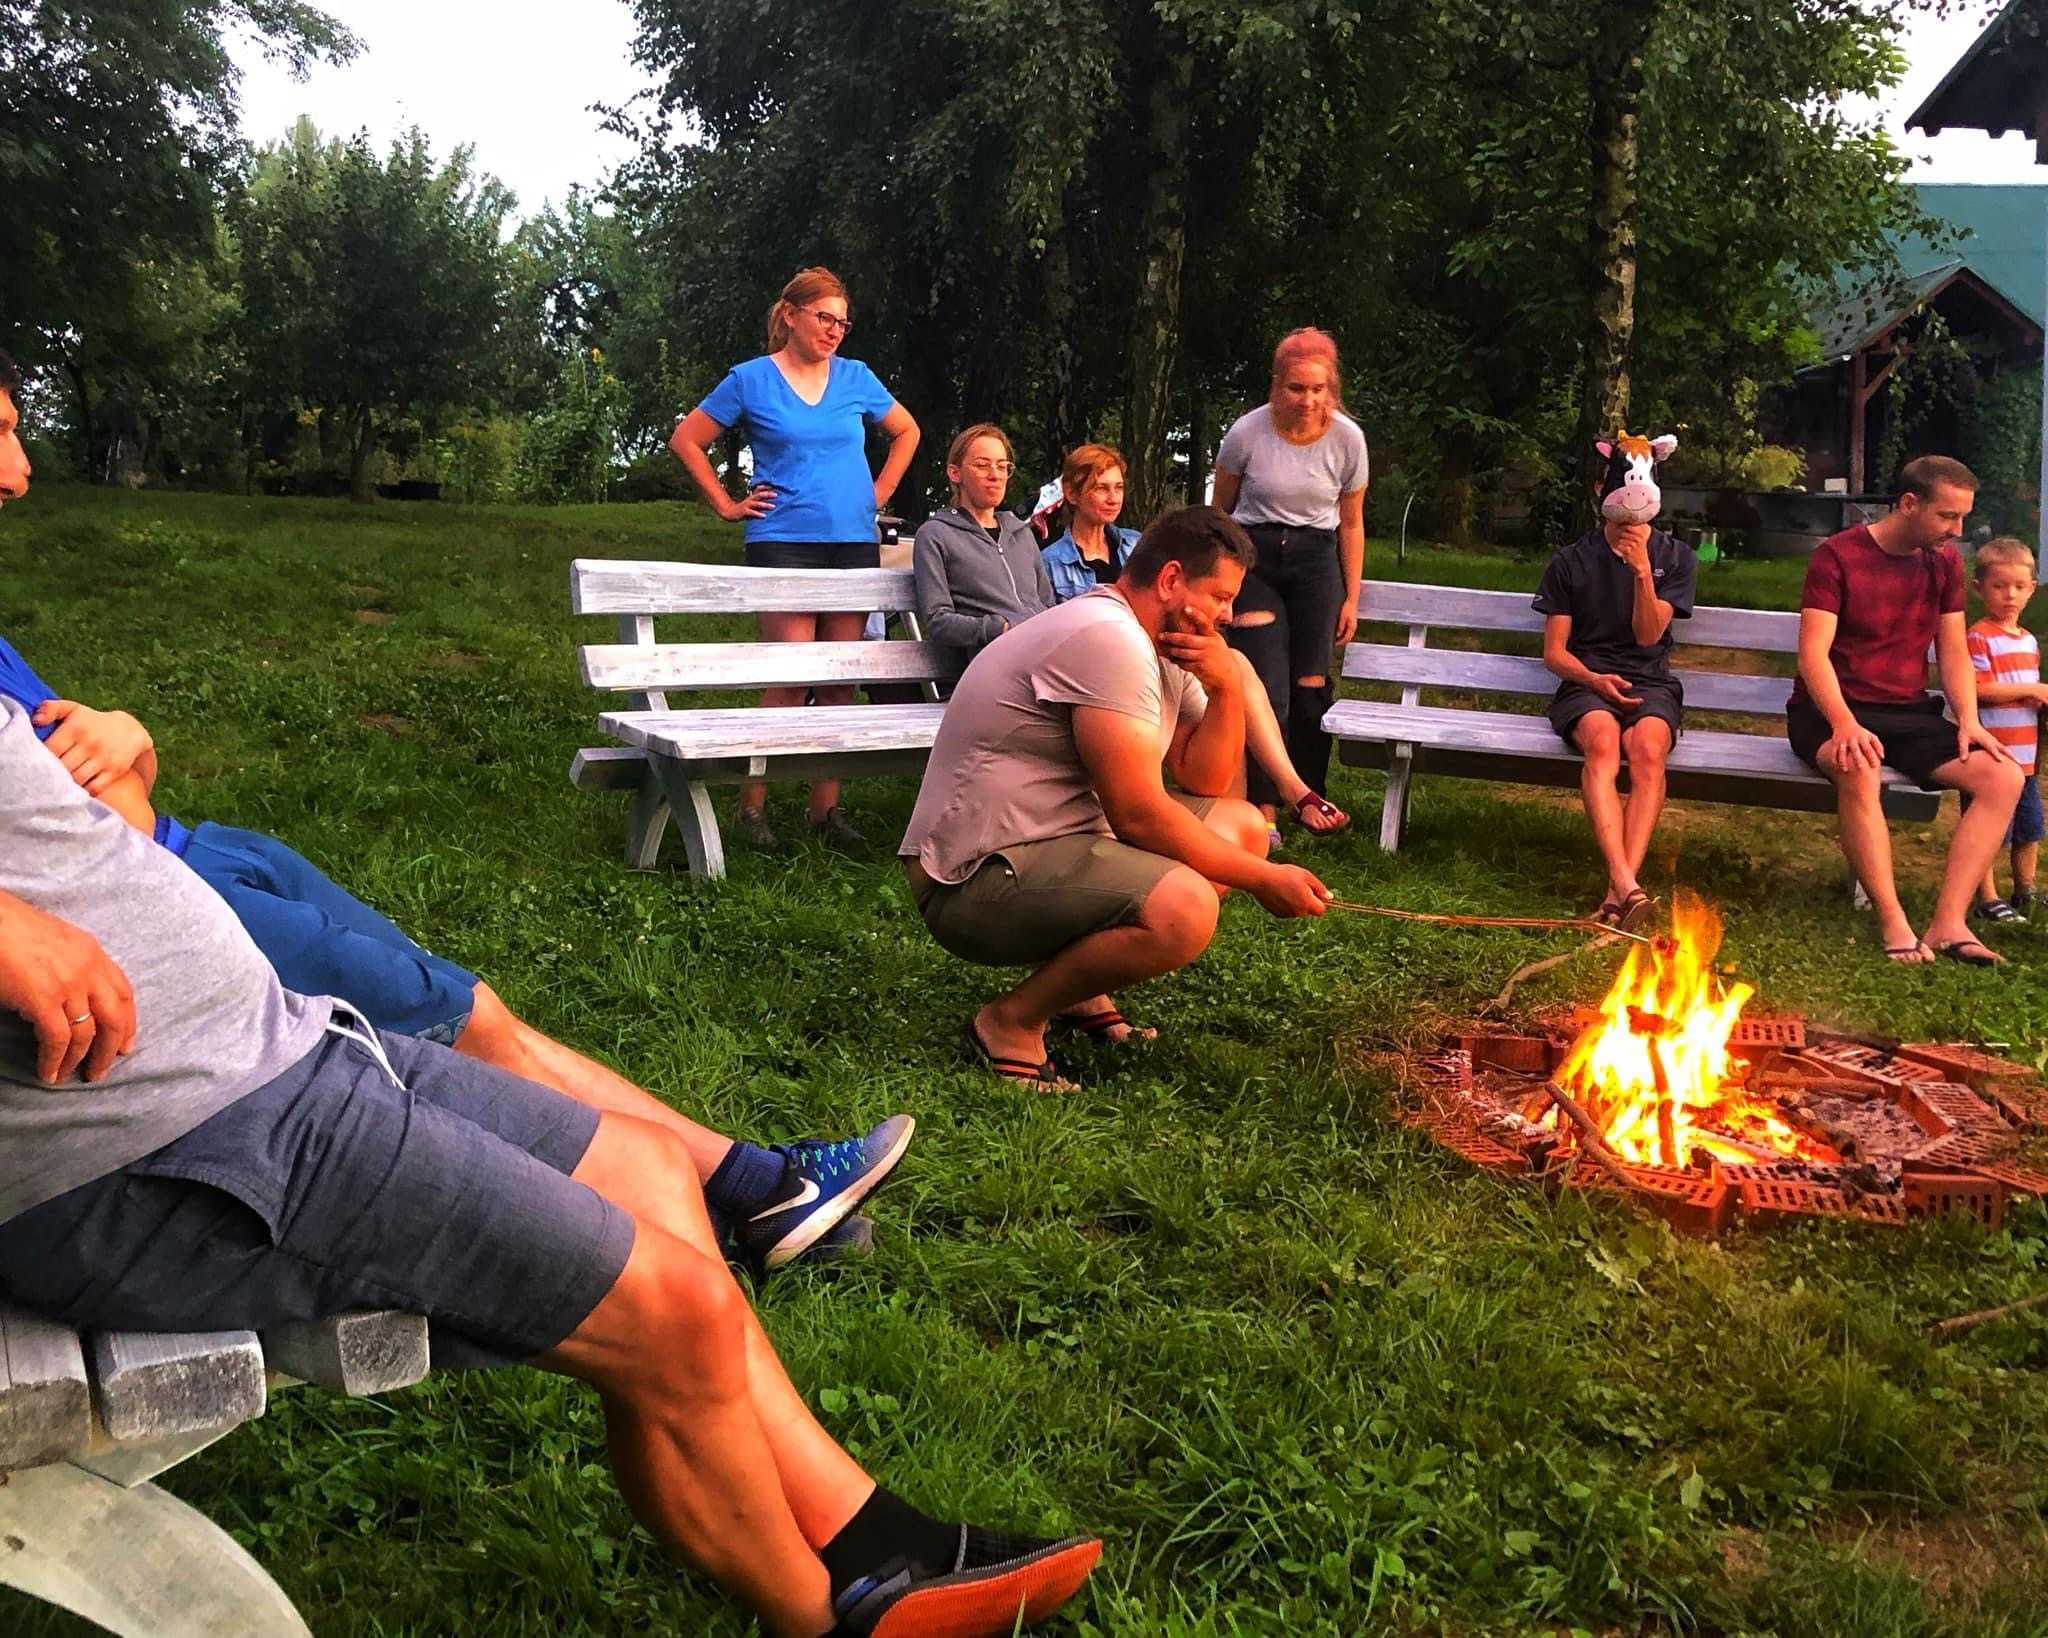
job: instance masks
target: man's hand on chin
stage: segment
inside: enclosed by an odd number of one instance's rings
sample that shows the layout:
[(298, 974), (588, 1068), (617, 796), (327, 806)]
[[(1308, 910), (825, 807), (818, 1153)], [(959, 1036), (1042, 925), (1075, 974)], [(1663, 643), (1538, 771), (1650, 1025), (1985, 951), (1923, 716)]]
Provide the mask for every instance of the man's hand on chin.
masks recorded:
[(1164, 655), (1196, 678), (1210, 696), (1237, 690), (1240, 675), (1236, 656), (1224, 641), (1220, 627), (1203, 621), (1190, 612), (1178, 615), (1176, 625), (1162, 632), (1158, 646)]

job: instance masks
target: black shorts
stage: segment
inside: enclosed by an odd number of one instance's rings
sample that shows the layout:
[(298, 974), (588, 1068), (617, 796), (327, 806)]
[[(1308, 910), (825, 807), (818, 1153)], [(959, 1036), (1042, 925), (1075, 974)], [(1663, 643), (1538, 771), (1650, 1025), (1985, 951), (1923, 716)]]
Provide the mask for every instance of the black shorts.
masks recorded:
[(365, 1309), (395, 1309), (427, 1316), (434, 1368), (489, 1366), (531, 1358), (569, 1337), (617, 1281), (636, 1237), (632, 1218), (571, 1176), (597, 1130), (597, 1112), (560, 1094), (429, 1042), (381, 1031), (376, 1038), (402, 1089), (363, 1043), (332, 1032), (299, 1064), (146, 1158), (0, 1224), (0, 1295), (73, 1328), (172, 1331), (254, 1330)]
[(1674, 745), (1681, 730), (1682, 688), (1676, 681), (1629, 681), (1629, 689), (1641, 702), (1633, 708), (1618, 707), (1591, 688), (1575, 682), (1561, 683), (1547, 710), (1548, 721), (1563, 740), (1577, 748), (1573, 731), (1580, 719), (1594, 711), (1603, 711), (1615, 718), (1625, 730), (1650, 716), (1667, 723)]
[(879, 541), (826, 543), (814, 542), (749, 541), (744, 544), (744, 560), (747, 566), (786, 569), (871, 569), (880, 567), (880, 546)]
[[(1858, 724), (1876, 735), (1883, 744), (1883, 763), (1928, 789), (1941, 788), (1933, 775), (1936, 767), (1959, 760), (1957, 726), (1945, 716), (1941, 698), (1930, 694), (1911, 704), (1873, 704), (1845, 701)], [(1797, 757), (1818, 770), (1818, 752), (1834, 734), (1825, 717), (1809, 699), (1796, 698), (1787, 705), (1788, 737)]]

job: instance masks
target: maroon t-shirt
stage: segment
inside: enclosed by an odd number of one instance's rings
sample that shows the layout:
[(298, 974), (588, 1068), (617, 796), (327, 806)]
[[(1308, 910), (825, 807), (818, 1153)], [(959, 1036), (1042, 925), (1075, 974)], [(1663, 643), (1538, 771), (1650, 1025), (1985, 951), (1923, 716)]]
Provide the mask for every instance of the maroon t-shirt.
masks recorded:
[[(1927, 693), (1927, 656), (1944, 614), (1963, 612), (1966, 604), (1962, 565), (1953, 545), (1901, 557), (1885, 553), (1864, 523), (1823, 540), (1809, 561), (1800, 602), (1800, 608), (1826, 610), (1839, 618), (1829, 655), (1846, 701), (1864, 704), (1913, 704)], [(1803, 676), (1794, 684), (1793, 701), (1810, 699)]]

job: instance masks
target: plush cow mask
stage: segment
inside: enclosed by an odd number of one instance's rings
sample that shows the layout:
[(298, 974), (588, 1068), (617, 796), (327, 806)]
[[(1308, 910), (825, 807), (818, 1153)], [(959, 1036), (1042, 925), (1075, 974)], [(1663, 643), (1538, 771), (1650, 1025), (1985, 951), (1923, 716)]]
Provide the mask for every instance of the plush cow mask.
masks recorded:
[(1651, 439), (1621, 432), (1612, 440), (1596, 440), (1595, 448), (1608, 462), (1599, 497), (1601, 515), (1608, 520), (1632, 524), (1653, 522), (1661, 508), (1661, 492), (1656, 479), (1656, 467), (1677, 449), (1677, 438), (1668, 434)]

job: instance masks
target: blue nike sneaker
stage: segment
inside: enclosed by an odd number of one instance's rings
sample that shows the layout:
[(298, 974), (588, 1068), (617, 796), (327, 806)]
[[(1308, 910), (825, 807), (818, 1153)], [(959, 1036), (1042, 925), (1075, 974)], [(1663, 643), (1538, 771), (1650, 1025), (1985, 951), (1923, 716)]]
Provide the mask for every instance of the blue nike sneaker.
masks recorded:
[(833, 1142), (804, 1142), (775, 1148), (787, 1161), (780, 1198), (734, 1223), (735, 1236), (748, 1262), (770, 1272), (792, 1261), (830, 1233), (883, 1182), (904, 1155), (916, 1125), (909, 1114), (897, 1114), (862, 1135)]

